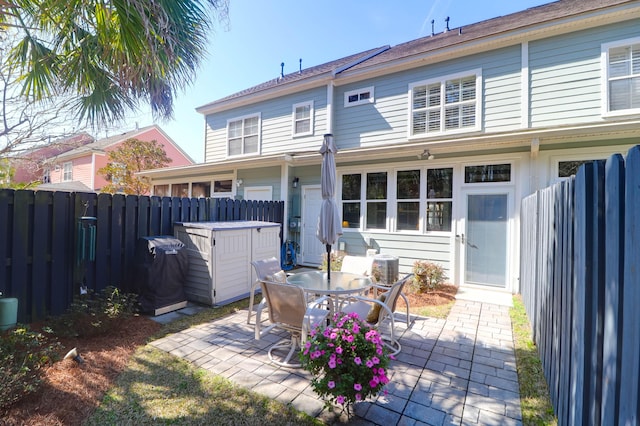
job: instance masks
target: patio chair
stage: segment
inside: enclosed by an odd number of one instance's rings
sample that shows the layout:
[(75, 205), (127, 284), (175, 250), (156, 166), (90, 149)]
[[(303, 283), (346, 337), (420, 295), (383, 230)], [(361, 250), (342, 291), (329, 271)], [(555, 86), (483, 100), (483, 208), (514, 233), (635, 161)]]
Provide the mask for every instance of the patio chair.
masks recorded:
[[(277, 365), (287, 367), (301, 367), (300, 363), (291, 361), (293, 356), (301, 349), (311, 329), (326, 320), (330, 312), (331, 299), (326, 296), (316, 299), (308, 306), (303, 289), (293, 285), (268, 281), (261, 282), (263, 294), (269, 314), (269, 319), (271, 323), (268, 327), (261, 329), (261, 322), (260, 318), (262, 310), (258, 310), (256, 314), (256, 321), (255, 338), (259, 339), (272, 330), (277, 329), (288, 331), (291, 335), (290, 339), (281, 340), (270, 347), (268, 353), (269, 359)], [(286, 356), (277, 358), (276, 351), (286, 351)]]
[[(252, 286), (250, 291), (249, 312), (248, 310), (247, 324), (250, 324), (252, 313), (253, 315), (255, 293), (258, 287), (261, 283), (263, 281), (286, 282), (286, 274), (281, 268), (280, 262), (274, 257), (271, 258), (260, 260), (250, 262), (254, 268), (257, 277)], [(262, 309), (266, 304), (262, 303), (255, 309)]]
[[(390, 286), (384, 286), (374, 285), (373, 287), (386, 291), (375, 298), (366, 297), (358, 295), (351, 296), (345, 299), (346, 304), (340, 309), (346, 313), (356, 312), (359, 317), (374, 326), (378, 328), (382, 322), (388, 318), (390, 319), (390, 331), (389, 335), (382, 334), (382, 339), (385, 345), (391, 350), (394, 355), (400, 352), (401, 346), (395, 335), (395, 321), (394, 314), (398, 298), (403, 296), (402, 291), (405, 285), (414, 274), (409, 274)], [(409, 306), (407, 302), (406, 317), (406, 322), (408, 327), (410, 322), (409, 311)]]

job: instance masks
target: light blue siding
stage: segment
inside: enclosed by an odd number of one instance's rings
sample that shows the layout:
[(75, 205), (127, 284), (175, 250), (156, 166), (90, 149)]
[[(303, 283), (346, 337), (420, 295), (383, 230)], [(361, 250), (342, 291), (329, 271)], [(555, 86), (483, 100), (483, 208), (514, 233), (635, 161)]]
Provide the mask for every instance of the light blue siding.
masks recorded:
[(248, 169), (238, 169), (238, 178), (243, 179), (243, 184), (237, 191), (237, 195), (244, 196), (244, 188), (254, 186), (272, 186), (272, 196), (273, 200), (281, 200), (282, 196), (281, 179), (281, 167), (276, 166), (274, 167), (268, 167)]
[[(451, 250), (450, 237), (446, 235), (412, 235), (395, 233), (391, 234), (374, 234), (355, 232), (345, 232), (340, 239), (345, 242), (347, 255), (366, 255), (367, 248), (375, 248), (381, 254), (399, 257), (399, 270), (401, 274), (411, 272), (413, 264), (416, 260), (428, 260), (442, 265), (446, 271), (450, 281), (453, 281), (453, 274), (451, 262)], [(371, 247), (367, 247), (364, 241), (364, 237), (370, 237)]]
[(529, 46), (529, 62), (531, 79), (530, 86), (531, 95), (530, 99), (531, 121), (532, 127), (541, 127), (596, 122), (601, 120), (601, 45), (611, 41), (620, 40), (640, 35), (640, 25), (635, 21), (605, 26), (532, 42)]
[[(521, 84), (521, 50), (519, 45), (511, 47), (414, 69), (360, 82), (337, 87), (335, 97), (335, 134), (341, 136), (337, 142), (342, 149), (393, 143), (402, 143), (408, 141), (408, 123), (409, 105), (408, 92), (410, 84), (428, 79), (442, 77), (452, 74), (481, 68), (484, 87), (482, 128), (487, 132), (500, 131), (519, 127), (521, 120), (520, 102)], [(348, 107), (344, 107), (344, 92), (374, 85), (375, 103)]]
[[(257, 103), (247, 107), (238, 108), (206, 116), (205, 153), (205, 162), (219, 161), (226, 159), (227, 120), (254, 114), (261, 114), (261, 153), (265, 155), (293, 151), (302, 151), (318, 149), (322, 142), (322, 138), (327, 129), (326, 110), (326, 85), (319, 88), (302, 92), (292, 95)], [(292, 105), (307, 101), (313, 101), (314, 111), (314, 131), (313, 135), (294, 138), (292, 134)]]

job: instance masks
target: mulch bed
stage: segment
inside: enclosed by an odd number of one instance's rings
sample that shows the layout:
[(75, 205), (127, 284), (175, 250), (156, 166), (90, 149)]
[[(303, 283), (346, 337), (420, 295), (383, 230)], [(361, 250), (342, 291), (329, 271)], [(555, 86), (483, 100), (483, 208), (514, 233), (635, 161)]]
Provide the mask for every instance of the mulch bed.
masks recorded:
[(106, 391), (111, 387), (117, 377), (125, 368), (128, 360), (138, 346), (145, 344), (150, 336), (160, 329), (161, 325), (145, 317), (137, 317), (125, 318), (109, 329), (107, 334), (84, 339), (72, 338), (59, 339), (64, 348), (61, 358), (75, 346), (85, 363), (79, 364), (70, 359), (60, 361), (47, 368), (44, 375), (45, 384), (38, 392), (27, 397), (0, 413), (0, 425), (80, 425), (97, 407)]

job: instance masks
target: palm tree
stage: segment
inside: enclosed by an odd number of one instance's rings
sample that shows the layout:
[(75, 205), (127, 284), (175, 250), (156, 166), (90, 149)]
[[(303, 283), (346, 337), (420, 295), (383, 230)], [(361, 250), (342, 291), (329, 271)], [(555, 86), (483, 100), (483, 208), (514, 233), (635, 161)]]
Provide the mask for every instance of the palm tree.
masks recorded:
[(77, 97), (78, 118), (92, 124), (107, 124), (124, 118), (126, 112), (137, 107), (141, 101), (148, 102), (155, 116), (166, 119), (173, 116), (173, 102), (176, 92), (193, 82), (198, 67), (205, 53), (207, 39), (214, 17), (223, 20), (228, 17), (228, 0), (0, 0), (0, 43), (15, 39), (1, 37), (5, 31), (17, 35), (17, 40), (11, 47), (6, 60), (21, 71), (22, 94), (36, 101), (56, 95), (73, 95)]

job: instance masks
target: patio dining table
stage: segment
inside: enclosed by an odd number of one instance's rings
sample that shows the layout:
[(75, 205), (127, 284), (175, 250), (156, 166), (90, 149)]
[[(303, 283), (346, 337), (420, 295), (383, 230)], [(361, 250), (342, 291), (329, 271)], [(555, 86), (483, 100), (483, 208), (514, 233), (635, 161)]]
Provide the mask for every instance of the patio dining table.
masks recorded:
[(361, 293), (371, 287), (373, 283), (368, 276), (351, 273), (335, 271), (331, 271), (331, 278), (329, 281), (327, 272), (319, 271), (309, 271), (307, 272), (301, 272), (287, 277), (287, 280), (290, 284), (302, 287), (305, 292), (312, 294), (327, 295), (333, 298), (336, 308), (340, 306), (340, 297), (345, 295)]

